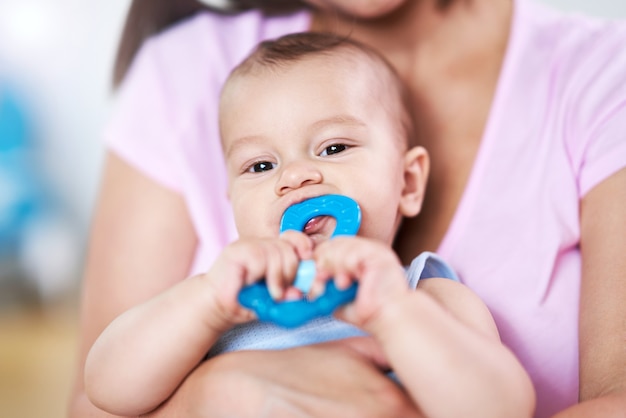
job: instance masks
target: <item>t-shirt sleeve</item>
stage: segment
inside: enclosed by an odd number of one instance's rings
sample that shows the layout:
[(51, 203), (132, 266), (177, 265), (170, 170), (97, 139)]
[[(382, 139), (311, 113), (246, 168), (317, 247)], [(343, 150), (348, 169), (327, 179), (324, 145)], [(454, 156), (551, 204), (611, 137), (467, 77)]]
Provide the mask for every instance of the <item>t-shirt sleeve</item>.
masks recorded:
[(442, 258), (437, 254), (430, 252), (422, 252), (414, 259), (406, 270), (407, 277), (410, 289), (415, 289), (420, 279), (437, 278), (447, 278), (459, 282), (461, 281), (453, 268)]
[(583, 157), (579, 179), (579, 189), (582, 197), (596, 185), (613, 174), (626, 166), (626, 97), (622, 102), (606, 116), (604, 120), (599, 121), (598, 125), (595, 130), (591, 133), (589, 142)]
[(626, 43), (626, 24), (609, 25), (597, 37), (597, 41), (590, 41), (587, 49), (580, 59), (580, 66), (576, 71), (583, 73), (582, 77), (576, 79), (572, 85), (577, 93), (575, 110), (572, 114), (572, 128), (569, 133), (569, 147), (575, 170), (577, 171), (579, 193), (581, 198), (598, 184), (626, 166), (626, 51), (623, 47)]
[(103, 133), (106, 148), (117, 155), (152, 179), (166, 187), (175, 190), (180, 190), (180, 175), (177, 171), (176, 156), (181, 148), (174, 146), (176, 134), (176, 127), (169, 109), (168, 88), (162, 74), (155, 50), (157, 43), (153, 40), (148, 40), (139, 51), (132, 64), (114, 99), (114, 106), (111, 118)]

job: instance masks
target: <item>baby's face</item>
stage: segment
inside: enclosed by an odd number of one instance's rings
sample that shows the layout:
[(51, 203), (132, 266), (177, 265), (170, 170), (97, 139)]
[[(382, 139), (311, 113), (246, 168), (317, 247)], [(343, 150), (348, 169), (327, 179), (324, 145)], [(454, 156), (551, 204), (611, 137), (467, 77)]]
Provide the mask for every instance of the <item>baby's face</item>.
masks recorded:
[[(360, 235), (378, 239), (391, 243), (401, 216), (399, 204), (404, 182), (404, 157), (406, 150), (404, 132), (401, 126), (397, 101), (369, 63), (314, 57), (281, 69), (240, 76), (231, 82), (223, 94), (221, 110), (221, 129), (229, 181), (229, 193), (240, 237), (272, 237), (278, 235), (281, 216), (289, 206), (309, 198), (325, 194), (344, 194), (360, 203), (363, 215)], [(306, 232), (317, 240), (329, 238), (335, 224), (322, 219), (312, 223)]]

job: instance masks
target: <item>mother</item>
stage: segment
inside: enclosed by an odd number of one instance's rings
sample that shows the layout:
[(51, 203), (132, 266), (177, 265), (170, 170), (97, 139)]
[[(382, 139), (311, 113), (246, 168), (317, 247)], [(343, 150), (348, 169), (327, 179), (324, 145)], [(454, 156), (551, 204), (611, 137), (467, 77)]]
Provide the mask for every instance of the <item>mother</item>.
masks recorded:
[[(525, 0), (308, 0), (306, 9), (296, 1), (229, 2), (275, 6), (274, 11), (297, 11), (279, 16), (264, 15), (257, 10), (229, 15), (198, 11), (203, 7), (191, 0), (134, 0), (120, 48), (118, 80), (122, 79), (116, 112), (106, 132), (108, 150), (100, 198), (96, 208), (84, 284), (80, 358), (71, 410), (74, 417), (98, 416), (98, 412), (83, 396), (81, 375), (85, 355), (97, 335), (116, 315), (196, 272), (206, 270), (221, 247), (235, 236), (227, 200), (216, 120), (217, 94), (229, 70), (260, 40), (307, 29), (348, 34), (384, 53), (410, 87), (420, 142), (431, 152), (432, 172), (425, 208), (417, 219), (404, 223), (396, 249), (405, 261), (424, 250), (436, 251), (453, 264), (464, 282), (486, 301), (497, 321), (504, 342), (514, 350), (532, 376), (538, 396), (537, 416), (623, 416), (626, 404), (626, 142), (626, 25), (565, 16)], [(367, 417), (420, 416), (402, 392), (378, 371), (376, 346), (369, 340), (355, 340), (275, 352), (229, 353), (201, 364), (170, 399), (152, 416), (260, 416), (267, 410), (268, 416)], [(145, 43), (142, 38), (168, 26)]]

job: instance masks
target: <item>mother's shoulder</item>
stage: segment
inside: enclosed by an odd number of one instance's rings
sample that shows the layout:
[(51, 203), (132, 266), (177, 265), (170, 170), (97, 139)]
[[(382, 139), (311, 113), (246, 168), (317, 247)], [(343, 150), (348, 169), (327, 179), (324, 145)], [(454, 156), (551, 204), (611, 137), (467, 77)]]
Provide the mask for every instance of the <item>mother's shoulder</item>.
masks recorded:
[(283, 35), (287, 33), (303, 31), (308, 29), (310, 22), (309, 12), (303, 11), (281, 16), (267, 16), (256, 10), (250, 10), (242, 13), (227, 15), (204, 11), (199, 12), (171, 26), (150, 39), (151, 43), (157, 44), (157, 49), (161, 50), (169, 55), (173, 52), (180, 58), (190, 59), (199, 64), (204, 59), (210, 59), (212, 65), (226, 64), (229, 70), (234, 65), (240, 61), (261, 41)]

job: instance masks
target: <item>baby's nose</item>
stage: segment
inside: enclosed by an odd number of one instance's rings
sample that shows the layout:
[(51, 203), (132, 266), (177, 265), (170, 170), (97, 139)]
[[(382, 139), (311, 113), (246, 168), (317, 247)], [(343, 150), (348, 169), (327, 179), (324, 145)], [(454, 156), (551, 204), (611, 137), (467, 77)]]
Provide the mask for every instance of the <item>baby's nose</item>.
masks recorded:
[(304, 162), (293, 162), (284, 167), (276, 185), (276, 192), (280, 195), (285, 193), (291, 190), (300, 188), (306, 185), (320, 183), (323, 179), (322, 173), (312, 164)]

